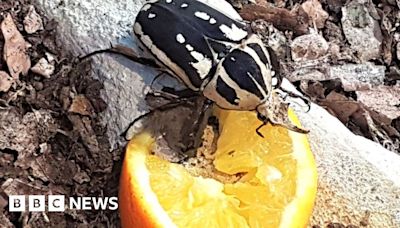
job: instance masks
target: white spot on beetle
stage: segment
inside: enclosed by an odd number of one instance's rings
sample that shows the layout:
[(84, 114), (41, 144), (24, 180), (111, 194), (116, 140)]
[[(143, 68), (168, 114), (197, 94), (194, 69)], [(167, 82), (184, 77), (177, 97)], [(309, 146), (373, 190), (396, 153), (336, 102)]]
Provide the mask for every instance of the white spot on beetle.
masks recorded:
[(234, 41), (239, 41), (245, 37), (247, 36), (247, 32), (239, 28), (234, 24), (233, 23), (231, 27), (229, 27), (223, 23), (219, 28), (224, 34), (225, 36), (226, 37)]
[(215, 24), (216, 22), (217, 21), (213, 18), (212, 17), (209, 21), (210, 24)]
[(231, 61), (235, 62), (237, 60), (233, 57), (230, 57)]
[(183, 3), (183, 5), (182, 3), (180, 7), (183, 8), (187, 8), (188, 6), (188, 4), (187, 3)]
[(196, 58), (197, 62), (195, 63), (190, 63), (197, 71), (201, 79), (204, 79), (207, 75), (212, 67), (212, 61), (204, 56), (204, 55), (196, 51), (191, 51), (190, 53), (195, 60)]
[(188, 44), (185, 46), (188, 51), (190, 52), (194, 50), (194, 48), (189, 44)]
[(166, 0), (166, 3), (172, 3), (172, 0)]
[(177, 42), (181, 43), (181, 44), (185, 43), (185, 39), (183, 35), (181, 34), (177, 34), (176, 38)]
[(203, 12), (198, 12), (198, 11), (194, 13), (195, 16), (201, 19), (206, 20), (206, 21), (210, 19), (210, 17), (207, 13)]
[(276, 77), (273, 77), (272, 80), (272, 86), (276, 86), (278, 83), (278, 81)]
[(271, 71), (271, 76), (275, 76), (275, 71)]
[(142, 35), (143, 34), (140, 24), (136, 22), (135, 24), (134, 22), (134, 33), (138, 35)]
[(149, 19), (155, 18), (156, 16), (157, 15), (153, 13), (149, 13), (148, 16)]
[(151, 8), (151, 4), (147, 4), (142, 7), (141, 11), (146, 11)]

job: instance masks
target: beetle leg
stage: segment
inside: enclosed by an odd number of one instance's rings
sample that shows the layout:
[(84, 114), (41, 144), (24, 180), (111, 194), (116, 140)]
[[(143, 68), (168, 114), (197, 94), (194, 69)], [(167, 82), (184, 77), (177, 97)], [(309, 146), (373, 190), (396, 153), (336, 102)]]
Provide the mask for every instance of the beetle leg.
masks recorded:
[(285, 93), (285, 97), (284, 100), (286, 100), (286, 97), (289, 96), (293, 98), (300, 98), (307, 106), (307, 111), (305, 112), (309, 112), (311, 108), (311, 102), (309, 98), (304, 96), (305, 95), (300, 95), (287, 90), (281, 87), (281, 88), (278, 89), (282, 91)]
[(303, 134), (305, 134), (309, 133), (309, 130), (304, 129), (300, 128), (295, 125), (289, 120), (281, 122), (275, 122), (271, 121), (271, 124), (274, 125), (278, 125), (283, 127), (289, 130)]
[[(300, 133), (308, 133), (309, 131), (298, 127), (290, 121), (288, 114), (289, 104), (285, 103), (282, 98), (280, 94), (276, 93), (272, 93), (267, 103), (258, 107), (257, 110), (259, 118), (264, 124), (269, 122), (274, 125), (279, 125), (284, 127), (290, 130)], [(259, 129), (263, 126), (261, 126), (256, 129)]]
[(288, 129), (299, 133), (303, 133), (304, 134), (309, 132), (309, 130), (306, 130), (298, 127), (292, 123), (288, 116), (288, 104), (282, 102), (277, 104), (275, 105), (277, 105), (270, 115), (268, 115), (268, 119), (271, 124), (275, 125), (279, 125), (284, 127)]
[(138, 56), (136, 53), (126, 51), (121, 48), (115, 47), (114, 48), (111, 44), (111, 47), (106, 49), (97, 50), (83, 56), (79, 57), (77, 61), (80, 63), (81, 62), (95, 55), (100, 54), (106, 53), (117, 54), (121, 55), (133, 61), (141, 64), (147, 66), (153, 67), (162, 71), (164, 71), (157, 63), (155, 60), (148, 58)]

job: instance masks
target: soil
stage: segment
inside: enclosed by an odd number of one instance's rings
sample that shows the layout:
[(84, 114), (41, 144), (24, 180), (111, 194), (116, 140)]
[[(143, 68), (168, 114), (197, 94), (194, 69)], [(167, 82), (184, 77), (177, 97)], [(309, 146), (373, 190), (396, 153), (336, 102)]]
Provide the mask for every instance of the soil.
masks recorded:
[[(110, 153), (110, 146), (105, 133), (107, 129), (99, 123), (99, 114), (108, 107), (101, 98), (99, 92), (102, 87), (101, 83), (89, 77), (90, 63), (78, 63), (62, 46), (56, 38), (57, 23), (41, 15), (45, 29), (31, 34), (25, 32), (23, 24), (24, 18), (32, 4), (32, 0), (2, 0), (0, 4), (0, 22), (9, 12), (25, 40), (30, 43), (29, 56), (33, 64), (50, 52), (57, 59), (54, 72), (49, 79), (30, 71), (26, 76), (21, 75), (15, 84), (6, 92), (0, 92), (0, 130), (4, 132), (0, 138), (0, 227), (120, 227), (118, 212), (110, 210), (66, 211), (62, 213), (24, 213), (8, 212), (7, 195), (18, 194), (60, 194), (68, 196), (118, 196), (118, 181), (123, 155), (123, 148), (119, 148)], [(357, 102), (355, 93), (344, 90), (342, 84), (336, 80), (317, 81), (307, 80), (302, 83), (297, 81), (297, 86), (315, 102), (320, 104), (337, 116), (354, 132), (383, 144), (388, 140), (394, 145), (399, 142), (400, 118), (382, 120), (377, 112), (363, 107), (357, 112), (342, 118), (340, 110), (334, 110), (329, 107), (334, 106), (328, 95), (333, 91), (342, 95), (347, 102)], [(386, 67), (385, 82), (386, 86), (395, 86), (400, 78), (395, 46), (398, 20), (395, 15), (400, 11), (394, 1), (372, 1), (380, 16), (381, 26), (386, 44), (376, 62)], [(279, 15), (287, 15), (284, 29), (292, 31), (284, 34), (290, 39), (307, 32), (308, 20), (301, 11), (295, 16), (301, 20), (291, 20), (289, 10), (305, 1), (277, 0), (266, 2), (274, 3), (279, 7), (281, 14), (272, 16), (267, 20), (279, 28), (282, 21)], [(346, 1), (340, 0), (321, 0), (322, 7), (330, 16), (322, 29), (325, 38), (342, 42), (343, 34), (340, 22), (341, 8)], [(246, 8), (250, 3), (246, 0), (231, 0), (232, 4), (241, 12), (242, 16), (256, 20), (255, 15), (250, 13), (252, 8)], [(373, 126), (386, 126), (376, 130), (389, 137), (377, 137), (368, 121), (359, 116), (366, 111), (373, 117)], [(337, 60), (338, 63), (358, 63), (359, 59), (351, 54), (348, 59)], [(9, 71), (4, 55), (0, 54), (0, 71)], [(0, 53), (3, 53), (4, 37), (0, 32)], [(327, 227), (347, 227), (337, 223), (327, 223)], [(395, 30), (388, 32), (385, 27), (389, 22)], [(290, 61), (286, 61), (287, 66), (284, 70), (290, 70)], [(344, 44), (340, 51), (346, 50), (348, 44)], [(280, 60), (284, 61), (291, 57), (286, 55)], [(383, 24), (382, 17), (387, 19)], [(269, 13), (271, 8), (264, 11)]]
[[(87, 76), (90, 69), (90, 63), (82, 64), (75, 64), (69, 53), (62, 49), (62, 44), (57, 42), (55, 30), (57, 23), (42, 16), (44, 23), (44, 30), (31, 34), (24, 33), (23, 20), (32, 2), (28, 0), (7, 0), (0, 3), (0, 21), (6, 13), (10, 13), (23, 37), (33, 46), (28, 50), (33, 64), (50, 52), (56, 57), (55, 72), (50, 78), (46, 78), (30, 71), (26, 76), (21, 76), (15, 86), (5, 93), (0, 91), (0, 130), (12, 141), (18, 141), (17, 138), (28, 137), (24, 132), (29, 128), (28, 135), (34, 135), (27, 144), (35, 144), (31, 155), (22, 156), (28, 149), (28, 145), (21, 144), (22, 148), (11, 145), (7, 148), (0, 148), (0, 227), (119, 227), (119, 216), (117, 211), (108, 210), (102, 211), (89, 210), (69, 211), (62, 213), (49, 213), (45, 215), (41, 213), (9, 213), (7, 207), (7, 194), (60, 194), (68, 196), (118, 196), (118, 182), (121, 165), (122, 148), (109, 153), (110, 146), (105, 133), (106, 129), (99, 124), (98, 114), (106, 108), (106, 104), (100, 97), (99, 91), (102, 87), (101, 83)], [(0, 70), (8, 71), (3, 55), (0, 55)], [(0, 52), (3, 53), (4, 37), (0, 34)], [(32, 114), (36, 116), (42, 115), (46, 117), (39, 120), (28, 117)], [(19, 128), (21, 120), (25, 124)]]

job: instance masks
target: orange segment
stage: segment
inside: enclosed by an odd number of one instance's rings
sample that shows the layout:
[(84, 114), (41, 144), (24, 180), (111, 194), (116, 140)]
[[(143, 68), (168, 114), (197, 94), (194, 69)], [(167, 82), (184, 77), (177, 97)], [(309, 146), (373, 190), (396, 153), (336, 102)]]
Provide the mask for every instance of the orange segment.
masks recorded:
[[(234, 183), (223, 183), (213, 179), (194, 176), (181, 165), (170, 163), (156, 156), (151, 154), (153, 139), (149, 134), (143, 133), (137, 136), (128, 144), (122, 172), (120, 188), (120, 207), (121, 219), (123, 227), (272, 227), (306, 227), (311, 214), (316, 192), (316, 169), (313, 157), (308, 144), (306, 135), (295, 133), (280, 127), (268, 125), (261, 130), (265, 138), (258, 137), (255, 130), (260, 123), (253, 112), (245, 112), (220, 110), (216, 112), (220, 122), (221, 133), (218, 141), (214, 166), (218, 171), (233, 175), (241, 175), (240, 180)], [(289, 115), (295, 124), (299, 125), (299, 121), (290, 110)]]

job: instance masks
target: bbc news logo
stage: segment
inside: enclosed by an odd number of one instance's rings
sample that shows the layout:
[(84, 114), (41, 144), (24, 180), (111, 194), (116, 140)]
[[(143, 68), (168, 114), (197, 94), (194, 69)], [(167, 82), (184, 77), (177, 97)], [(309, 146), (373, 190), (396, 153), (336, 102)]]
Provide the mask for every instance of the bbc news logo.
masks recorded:
[(64, 195), (48, 195), (46, 200), (46, 195), (10, 195), (8, 204), (10, 212), (21, 212), (25, 211), (36, 212), (41, 212), (45, 211), (52, 212), (63, 212), (67, 208), (73, 210), (118, 210), (118, 197), (69, 197), (67, 201)]

